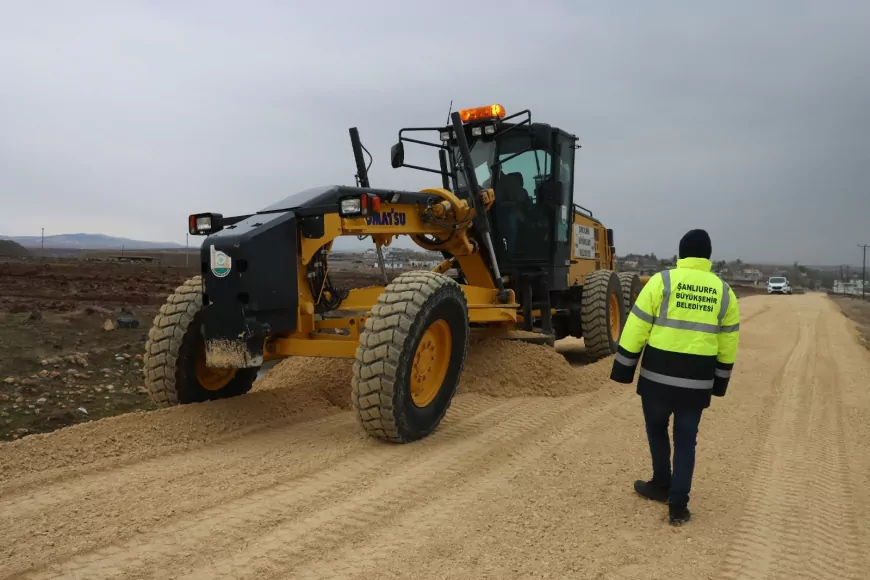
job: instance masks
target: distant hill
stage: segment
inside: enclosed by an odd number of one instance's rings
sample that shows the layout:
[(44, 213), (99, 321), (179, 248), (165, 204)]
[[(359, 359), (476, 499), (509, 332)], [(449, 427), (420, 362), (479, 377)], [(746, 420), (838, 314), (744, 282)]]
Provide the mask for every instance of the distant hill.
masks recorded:
[(0, 239), (0, 257), (23, 257), (29, 255), (29, 251), (19, 244), (11, 240)]
[[(181, 244), (169, 242), (153, 242), (129, 239), (98, 234), (77, 233), (75, 234), (64, 234), (47, 236), (43, 239), (45, 248), (60, 249), (105, 250), (113, 249), (144, 250), (184, 248)], [(42, 238), (38, 236), (0, 236), (0, 240), (11, 240), (27, 248), (40, 248), (42, 244)]]

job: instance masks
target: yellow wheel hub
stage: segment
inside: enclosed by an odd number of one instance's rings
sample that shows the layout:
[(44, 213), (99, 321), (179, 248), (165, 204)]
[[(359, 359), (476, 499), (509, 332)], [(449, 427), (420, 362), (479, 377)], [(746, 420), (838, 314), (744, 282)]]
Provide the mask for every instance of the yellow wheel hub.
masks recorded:
[(609, 304), (609, 315), (610, 331), (612, 340), (618, 341), (621, 329), (621, 318), (620, 301), (622, 297), (615, 293), (610, 295)]
[(236, 369), (232, 369), (212, 368), (207, 366), (205, 344), (203, 343), (198, 354), (196, 361), (196, 378), (200, 385), (205, 389), (211, 391), (217, 391), (225, 387), (232, 379), (236, 373)]
[(413, 359), (411, 371), (411, 398), (416, 407), (425, 407), (433, 401), (439, 392), (448, 371), (452, 347), (452, 337), (449, 326), (445, 320), (437, 320), (430, 325), (424, 334), (418, 346)]

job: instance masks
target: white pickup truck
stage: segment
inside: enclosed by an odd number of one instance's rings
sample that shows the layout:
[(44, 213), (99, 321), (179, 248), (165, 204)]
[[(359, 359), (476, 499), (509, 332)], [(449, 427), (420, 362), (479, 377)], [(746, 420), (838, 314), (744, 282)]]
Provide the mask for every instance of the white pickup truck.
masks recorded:
[(784, 294), (792, 294), (792, 289), (786, 277), (772, 277), (768, 279), (767, 292), (769, 294), (777, 293)]

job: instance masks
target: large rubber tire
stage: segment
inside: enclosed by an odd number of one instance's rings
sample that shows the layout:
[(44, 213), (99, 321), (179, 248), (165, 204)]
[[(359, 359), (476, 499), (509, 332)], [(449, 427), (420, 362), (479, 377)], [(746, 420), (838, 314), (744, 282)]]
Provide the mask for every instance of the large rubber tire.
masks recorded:
[[(597, 270), (588, 275), (584, 282), (581, 309), (582, 331), (587, 353), (595, 359), (600, 359), (615, 353), (618, 347), (619, 335), (625, 319), (625, 305), (620, 280), (615, 272), (608, 270)], [(620, 319), (613, 322), (614, 315)]]
[[(463, 369), (469, 337), (468, 310), (464, 293), (455, 281), (443, 275), (427, 271), (415, 271), (400, 275), (382, 292), (361, 333), (352, 375), (352, 403), (359, 421), (369, 435), (392, 442), (403, 443), (424, 438), (437, 428), (451, 403)], [(417, 406), (412, 395), (412, 377), (418, 347), (429, 328), (437, 328), (449, 333), (449, 345), (444, 348), (449, 355), (443, 380), (437, 386), (437, 394), (425, 405)]]
[(144, 365), (145, 385), (153, 402), (159, 406), (164, 407), (235, 397), (247, 393), (255, 381), (259, 368), (236, 369), (232, 377), (219, 388), (205, 388), (198, 377), (197, 370), (198, 361), (203, 367), (205, 354), (203, 339), (199, 330), (202, 305), (202, 284), (200, 276), (196, 276), (175, 289), (155, 317), (146, 342), (146, 350), (143, 360)]
[[(636, 273), (626, 272), (622, 272), (617, 274), (621, 284), (625, 305), (625, 309), (626, 315), (632, 308), (642, 288), (642, 285), (639, 277)], [(623, 319), (623, 326), (627, 317)]]

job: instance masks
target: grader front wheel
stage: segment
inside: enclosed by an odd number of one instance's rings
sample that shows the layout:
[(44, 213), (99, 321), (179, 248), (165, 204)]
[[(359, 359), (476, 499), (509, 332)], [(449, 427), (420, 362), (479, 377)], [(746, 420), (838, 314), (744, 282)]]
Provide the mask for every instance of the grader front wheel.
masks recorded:
[(621, 331), (626, 313), (621, 281), (615, 272), (608, 270), (599, 270), (591, 273), (584, 281), (581, 306), (581, 316), (582, 332), (587, 352), (595, 359), (606, 357), (616, 352)]
[(247, 393), (251, 388), (258, 372), (258, 368), (232, 369), (209, 368), (206, 363), (205, 344), (199, 331), (198, 317), (202, 307), (202, 278), (198, 276), (186, 281), (171, 294), (155, 318), (146, 343), (146, 351), (143, 358), (145, 385), (153, 402), (159, 406), (165, 407), (232, 397)]
[(374, 306), (362, 332), (353, 367), (352, 390), (352, 403), (359, 421), (368, 433), (377, 438), (399, 443), (414, 441), (425, 437), (435, 430), (445, 415), (458, 385), (466, 354), (469, 335), (467, 302), (459, 284), (447, 277), (433, 272), (422, 271), (401, 274), (387, 287)]

